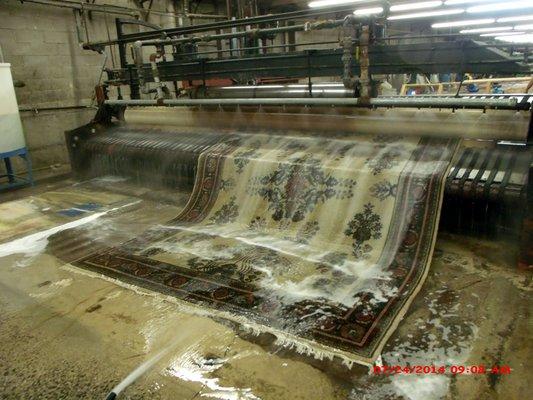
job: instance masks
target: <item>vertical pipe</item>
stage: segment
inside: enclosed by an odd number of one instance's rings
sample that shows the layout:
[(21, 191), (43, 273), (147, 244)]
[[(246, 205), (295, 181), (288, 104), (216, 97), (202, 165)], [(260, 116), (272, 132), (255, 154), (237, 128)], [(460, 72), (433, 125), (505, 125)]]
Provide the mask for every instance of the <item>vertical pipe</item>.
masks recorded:
[(128, 73), (129, 76), (130, 96), (131, 99), (140, 99), (140, 97), (139, 84), (133, 80), (133, 70), (131, 66), (132, 65), (127, 65)]
[(81, 3), (81, 10), (80, 10), (82, 18), (84, 29), (85, 27), (85, 34), (86, 38), (85, 42), (87, 43), (91, 41), (90, 40), (88, 29), (87, 20), (85, 12), (83, 5), (85, 3)]
[(126, 56), (126, 45), (123, 43), (121, 41), (123, 34), (122, 23), (120, 19), (116, 17), (115, 22), (115, 23), (117, 38), (119, 41), (118, 46), (119, 62), (121, 66), (121, 68), (126, 68), (127, 63)]
[(146, 85), (147, 84), (145, 80), (143, 68), (143, 60), (142, 41), (136, 41), (133, 46), (134, 61), (135, 63), (140, 88), (142, 93), (147, 93), (148, 91)]
[(226, 13), (229, 21), (230, 20), (232, 19), (232, 5), (231, 0), (226, 0)]
[[(222, 58), (222, 54), (221, 52), (222, 48), (222, 44), (220, 39), (217, 39), (216, 42), (216, 47), (218, 52), (217, 54), (217, 58)], [(216, 34), (221, 34), (221, 30), (219, 29), (215, 30)]]
[[(216, 40), (217, 54), (217, 58), (222, 58), (222, 52), (221, 54), (222, 47), (222, 43), (220, 39), (218, 39)], [(214, 1), (214, 8), (215, 14), (219, 14), (220, 10), (219, 9), (219, 5), (217, 1)], [(221, 34), (221, 30), (220, 29), (216, 29), (215, 32), (217, 35)]]
[(360, 75), (361, 91), (360, 96), (365, 99), (369, 98), (371, 93), (370, 86), (369, 61), (368, 47), (369, 43), (369, 25), (363, 25), (360, 40)]
[(78, 42), (79, 44), (83, 43), (83, 38), (81, 32), (80, 22), (79, 17), (79, 10), (75, 9), (73, 9), (74, 18), (75, 18), (76, 31)]
[(10, 184), (15, 182), (15, 177), (11, 162), (10, 158), (9, 157), (5, 157), (7, 158), (4, 158), (4, 161), (6, 169), (8, 180)]
[(150, 61), (152, 73), (156, 86), (157, 98), (161, 100), (164, 96), (163, 95), (163, 85), (160, 80), (159, 72), (157, 67), (156, 60), (157, 58), (161, 57), (162, 53), (159, 51), (150, 56)]
[[(231, 39), (230, 40), (230, 48), (233, 50), (237, 50), (239, 47), (239, 43), (237, 38), (235, 37)], [(230, 53), (233, 57), (235, 55), (239, 56), (239, 52), (237, 51), (233, 51)], [(236, 27), (232, 27), (231, 31), (232, 33), (236, 33), (237, 32), (237, 28)], [(235, 17), (232, 17), (232, 19), (235, 19)]]
[[(284, 46), (287, 44), (287, 36), (286, 32), (282, 32), (280, 36), (280, 44), (285, 47), (280, 48), (282, 52), (287, 52), (287, 47)], [(278, 26), (281, 27), (286, 26), (286, 24), (284, 21), (280, 21), (279, 23), (278, 21)]]
[(345, 17), (343, 24), (343, 42), (342, 40), (343, 52), (342, 58), (343, 66), (343, 71), (342, 80), (346, 89), (356, 90), (359, 83), (359, 79), (353, 75), (354, 53), (354, 41), (357, 36), (357, 25), (353, 14)]
[(177, 25), (178, 27), (182, 27), (184, 23), (183, 22), (183, 15), (182, 13), (178, 11), (179, 7), (178, 2), (179, 4), (179, 0), (174, 0), (174, 9), (177, 15), (178, 14), (179, 14), (177, 18)]
[[(185, 17), (184, 19), (185, 21), (189, 12), (189, 4), (188, 0), (182, 0), (182, 11)], [(187, 25), (191, 25), (191, 24), (189, 19), (189, 24)]]
[[(288, 31), (287, 33), (289, 45), (289, 52), (293, 52), (296, 51), (296, 47), (292, 45), (296, 44), (295, 33), (295, 31)], [(295, 23), (294, 21), (289, 21), (288, 24), (288, 26), (292, 26), (296, 24)]]

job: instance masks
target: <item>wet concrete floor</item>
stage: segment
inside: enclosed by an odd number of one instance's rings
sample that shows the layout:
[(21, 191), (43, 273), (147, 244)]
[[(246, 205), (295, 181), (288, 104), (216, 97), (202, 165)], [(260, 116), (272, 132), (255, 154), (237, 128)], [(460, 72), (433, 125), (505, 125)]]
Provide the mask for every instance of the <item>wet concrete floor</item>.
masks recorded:
[[(321, 362), (273, 346), (268, 337), (251, 337), (225, 322), (186, 312), (181, 306), (158, 295), (132, 290), (66, 265), (48, 251), (59, 231), (44, 240), (33, 234), (62, 226), (80, 230), (82, 235), (100, 237), (107, 244), (117, 244), (140, 233), (148, 226), (171, 219), (185, 202), (186, 196), (153, 192), (129, 186), (122, 182), (100, 181), (82, 184), (68, 182), (20, 192), (20, 199), (0, 204), (0, 399), (102, 399), (133, 370), (166, 349), (154, 367), (125, 389), (118, 397), (126, 399), (195, 399), (203, 397), (221, 399), (524, 399), (533, 397), (529, 385), (531, 350), (531, 275), (516, 269), (513, 245), (444, 235), (439, 237), (428, 279), (386, 347), (381, 361), (386, 365), (436, 366), (484, 366), (489, 371), (493, 365), (510, 366), (510, 374), (474, 373), (444, 373), (378, 375), (361, 366), (348, 369), (338, 362)], [(62, 249), (63, 254), (77, 254), (77, 243)], [(98, 213), (98, 219), (87, 218)]]

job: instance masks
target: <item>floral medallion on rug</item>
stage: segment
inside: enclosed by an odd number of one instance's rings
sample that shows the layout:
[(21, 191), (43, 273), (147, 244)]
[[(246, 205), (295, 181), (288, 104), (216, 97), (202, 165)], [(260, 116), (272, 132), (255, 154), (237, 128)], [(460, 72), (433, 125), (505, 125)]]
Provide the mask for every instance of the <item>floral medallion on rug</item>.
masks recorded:
[(123, 281), (164, 293), (200, 306), (215, 315), (237, 321), (258, 331), (272, 332), (285, 343), (318, 355), (338, 355), (345, 360), (366, 363), (373, 362), (402, 317), (426, 277), (435, 240), (446, 172), (458, 144), (457, 140), (410, 137), (361, 136), (331, 138), (241, 134), (228, 135), (227, 139), (203, 152), (198, 159), (196, 182), (188, 203), (180, 215), (165, 225), (154, 227), (141, 236), (117, 248), (109, 248), (78, 260), (75, 264)]

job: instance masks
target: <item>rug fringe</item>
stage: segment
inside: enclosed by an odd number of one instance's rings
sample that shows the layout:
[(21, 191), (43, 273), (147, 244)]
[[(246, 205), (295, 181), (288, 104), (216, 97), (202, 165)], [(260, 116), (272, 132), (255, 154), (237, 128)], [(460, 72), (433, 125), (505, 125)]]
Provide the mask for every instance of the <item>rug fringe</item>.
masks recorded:
[(98, 278), (112, 283), (116, 285), (130, 290), (141, 295), (161, 299), (178, 306), (179, 311), (192, 315), (211, 317), (216, 317), (237, 323), (244, 331), (253, 335), (258, 336), (264, 333), (272, 334), (276, 338), (274, 345), (282, 347), (294, 351), (299, 354), (311, 357), (321, 361), (325, 359), (332, 360), (337, 356), (344, 366), (350, 369), (356, 364), (362, 365), (370, 368), (373, 364), (373, 360), (360, 358), (342, 350), (336, 349), (280, 330), (256, 323), (244, 317), (234, 315), (228, 312), (219, 310), (207, 309), (195, 304), (186, 302), (175, 297), (148, 290), (99, 273), (80, 268), (70, 264), (66, 264), (59, 268), (64, 270), (93, 278)]

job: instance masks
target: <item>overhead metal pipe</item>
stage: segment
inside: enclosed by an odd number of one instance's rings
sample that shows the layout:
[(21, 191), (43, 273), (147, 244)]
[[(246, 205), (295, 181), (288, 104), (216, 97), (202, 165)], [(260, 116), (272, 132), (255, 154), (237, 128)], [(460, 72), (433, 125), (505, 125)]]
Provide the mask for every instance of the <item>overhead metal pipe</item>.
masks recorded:
[(221, 34), (195, 36), (178, 38), (160, 39), (153, 39), (135, 42), (140, 43), (144, 46), (172, 45), (185, 43), (208, 42), (218, 40), (245, 37), (254, 37), (265, 36), (284, 32), (299, 31), (306, 31), (333, 28), (343, 25), (343, 20), (328, 20), (324, 21), (308, 22), (304, 24), (279, 27), (275, 28), (255, 29), (225, 33)]
[(491, 108), (514, 109), (517, 105), (517, 100), (513, 98), (501, 99), (441, 98), (428, 98), (396, 97), (385, 97), (381, 98), (372, 98), (366, 101), (362, 101), (357, 98), (253, 98), (203, 99), (125, 100), (106, 100), (104, 104), (124, 106), (321, 106), (384, 107), (399, 107), (422, 108), (428, 107), (437, 108)]
[(218, 29), (226, 29), (236, 27), (260, 24), (276, 23), (280, 21), (289, 21), (299, 19), (305, 19), (338, 13), (345, 14), (351, 14), (353, 11), (353, 7), (345, 6), (336, 6), (334, 7), (328, 7), (317, 9), (307, 9), (296, 11), (277, 14), (271, 14), (248, 18), (236, 19), (228, 19), (228, 20), (175, 28), (168, 28), (157, 31), (126, 34), (120, 39), (93, 42), (84, 44), (84, 48), (88, 49), (121, 43), (135, 42), (136, 40), (140, 40), (152, 38), (159, 38), (163, 34), (170, 36), (175, 36), (188, 35), (194, 33), (210, 31)]
[[(110, 4), (98, 4), (86, 2), (66, 0), (26, 0), (23, 2), (57, 7), (105, 13), (110, 13), (120, 15), (127, 15), (136, 17), (140, 16), (142, 10), (129, 7)], [(203, 14), (185, 14), (154, 10), (150, 10), (150, 13), (163, 16), (184, 16), (205, 19), (226, 19), (227, 15)]]
[(196, 88), (190, 91), (190, 97), (194, 99), (244, 98), (339, 98), (347, 98), (354, 97), (354, 90), (346, 89), (342, 83), (318, 83), (311, 85), (311, 91), (308, 84), (269, 85), (251, 86), (200, 87)]

